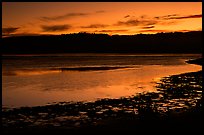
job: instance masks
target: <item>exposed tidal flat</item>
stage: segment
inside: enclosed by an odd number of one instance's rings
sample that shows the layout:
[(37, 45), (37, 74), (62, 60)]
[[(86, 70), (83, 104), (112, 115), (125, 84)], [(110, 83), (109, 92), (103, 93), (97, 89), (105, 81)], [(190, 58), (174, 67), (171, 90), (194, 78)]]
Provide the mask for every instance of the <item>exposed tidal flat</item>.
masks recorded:
[(203, 91), (202, 84), (202, 70), (197, 72), (192, 72), (164, 77), (157, 82), (157, 91), (153, 92), (143, 92), (130, 96), (118, 98), (106, 98), (100, 99), (94, 102), (61, 102), (53, 104), (49, 104), (44, 106), (24, 107), (16, 108), (7, 108), (3, 106), (2, 111), (2, 115), (3, 133), (12, 133), (17, 132), (24, 133), (57, 132), (55, 133), (64, 132), (83, 132), (81, 133), (97, 131), (127, 131), (143, 132), (164, 131), (169, 132), (173, 131), (190, 132), (200, 132), (202, 125), (202, 91)]

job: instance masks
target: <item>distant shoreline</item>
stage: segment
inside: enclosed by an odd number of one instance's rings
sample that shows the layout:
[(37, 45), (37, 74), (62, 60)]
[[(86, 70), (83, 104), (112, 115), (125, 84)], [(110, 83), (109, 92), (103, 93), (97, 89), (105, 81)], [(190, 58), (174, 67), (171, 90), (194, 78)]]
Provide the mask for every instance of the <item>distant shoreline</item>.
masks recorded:
[(187, 53), (202, 53), (202, 31), (190, 31), (192, 32), (181, 33), (183, 32), (167, 33), (159, 33), (151, 35), (152, 34), (124, 35), (112, 35), (112, 36), (105, 34), (96, 34), (86, 33), (70, 34), (54, 36), (32, 36), (12, 37), (2, 38), (2, 54), (32, 54), (65, 53), (182, 53), (180, 54)]

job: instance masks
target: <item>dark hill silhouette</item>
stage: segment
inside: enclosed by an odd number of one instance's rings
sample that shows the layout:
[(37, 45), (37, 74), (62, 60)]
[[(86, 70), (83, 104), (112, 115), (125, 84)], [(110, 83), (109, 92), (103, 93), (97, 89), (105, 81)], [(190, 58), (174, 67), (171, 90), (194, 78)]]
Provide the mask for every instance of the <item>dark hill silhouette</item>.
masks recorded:
[(83, 33), (64, 34), (60, 35), (38, 36), (34, 36), (8, 37), (2, 38), (2, 42), (1, 49), (3, 54), (22, 54), (45, 53), (202, 53), (202, 31), (193, 31), (189, 32), (184, 32), (186, 33), (181, 32), (167, 33), (147, 34), (127, 35), (112, 35), (112, 36), (105, 34)]

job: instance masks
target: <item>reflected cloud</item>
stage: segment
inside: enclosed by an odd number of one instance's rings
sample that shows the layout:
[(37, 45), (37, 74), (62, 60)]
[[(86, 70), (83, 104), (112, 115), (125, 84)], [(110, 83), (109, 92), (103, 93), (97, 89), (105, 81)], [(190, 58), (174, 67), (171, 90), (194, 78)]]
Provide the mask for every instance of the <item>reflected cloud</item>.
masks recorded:
[(4, 71), (1, 73), (5, 76), (18, 76), (33, 75), (40, 75), (54, 73), (58, 73), (62, 71), (58, 70), (17, 70), (15, 71)]
[(30, 75), (40, 75), (53, 73), (57, 73), (69, 71), (100, 71), (109, 70), (124, 69), (133, 68), (135, 67), (130, 67), (126, 66), (122, 67), (116, 67), (108, 66), (106, 67), (82, 67), (66, 68), (61, 68), (45, 69), (32, 69), (16, 70), (15, 71), (9, 70), (3, 70), (2, 74), (5, 76), (13, 76)]
[(60, 68), (57, 70), (64, 71), (93, 71), (108, 70), (123, 69), (126, 68), (132, 68), (130, 67), (110, 67), (106, 66), (108, 67), (85, 67), (71, 68)]

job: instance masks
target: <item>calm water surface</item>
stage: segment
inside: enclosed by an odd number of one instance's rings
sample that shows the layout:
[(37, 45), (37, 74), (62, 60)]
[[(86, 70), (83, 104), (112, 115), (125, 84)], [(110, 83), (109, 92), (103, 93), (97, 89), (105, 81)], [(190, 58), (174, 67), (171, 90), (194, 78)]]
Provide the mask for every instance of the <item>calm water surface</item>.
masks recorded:
[(201, 57), (201, 55), (195, 54), (155, 54), (149, 55), (135, 54), (131, 55), (111, 54), (67, 54), (63, 55), (32, 55), (10, 56), (3, 56), (2, 65), (2, 102), (3, 106), (14, 107), (28, 106), (45, 105), (48, 103), (68, 101), (94, 101), (100, 98), (119, 98), (125, 96), (130, 96), (138, 92), (151, 91), (156, 91), (156, 83), (163, 77), (176, 74), (188, 72), (198, 71), (202, 69), (201, 66), (185, 63), (186, 60), (193, 59)]

